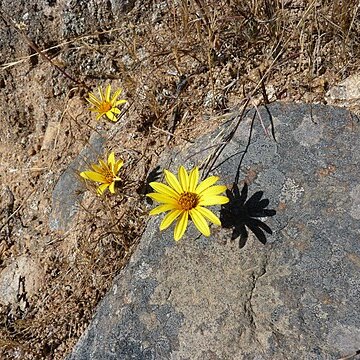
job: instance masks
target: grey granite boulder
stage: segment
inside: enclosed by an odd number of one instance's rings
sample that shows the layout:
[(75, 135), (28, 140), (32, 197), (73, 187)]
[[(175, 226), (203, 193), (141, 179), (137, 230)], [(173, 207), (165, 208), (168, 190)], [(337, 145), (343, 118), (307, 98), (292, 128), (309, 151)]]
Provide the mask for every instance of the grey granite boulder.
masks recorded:
[(95, 133), (89, 138), (89, 143), (72, 162), (60, 177), (55, 186), (52, 195), (52, 210), (50, 215), (49, 224), (50, 229), (63, 232), (68, 230), (75, 215), (79, 208), (79, 203), (82, 198), (83, 192), (83, 187), (79, 173), (90, 166), (91, 163), (97, 162), (99, 155), (102, 154), (105, 141), (105, 137), (100, 135), (99, 133)]
[[(205, 155), (224, 140), (237, 125), (231, 140), (218, 155), (207, 159), (204, 173), (219, 174), (230, 189), (239, 169), (239, 193), (235, 193), (232, 206), (222, 209), (221, 215), (227, 228), (212, 228), (212, 237), (205, 238), (191, 225), (181, 242), (173, 242), (172, 231), (158, 232), (159, 218), (151, 219), (144, 235), (129, 264), (115, 280), (112, 288), (99, 306), (92, 322), (68, 359), (74, 360), (97, 359), (187, 359), (195, 360), (226, 359), (336, 359), (353, 354), (360, 348), (360, 230), (359, 226), (360, 212), (360, 134), (358, 120), (345, 110), (317, 105), (277, 104), (251, 111), (241, 120), (237, 113), (214, 134), (205, 137), (172, 157), (171, 171), (185, 162), (188, 168), (205, 160)], [(261, 217), (275, 213), (263, 211), (267, 208), (277, 210), (276, 216)], [(252, 228), (258, 237), (253, 236), (251, 231), (246, 239), (246, 228)], [(246, 187), (243, 180), (248, 184), (248, 197), (252, 199), (245, 203)], [(251, 142), (247, 142), (251, 128)], [(257, 202), (259, 211), (253, 209)]]

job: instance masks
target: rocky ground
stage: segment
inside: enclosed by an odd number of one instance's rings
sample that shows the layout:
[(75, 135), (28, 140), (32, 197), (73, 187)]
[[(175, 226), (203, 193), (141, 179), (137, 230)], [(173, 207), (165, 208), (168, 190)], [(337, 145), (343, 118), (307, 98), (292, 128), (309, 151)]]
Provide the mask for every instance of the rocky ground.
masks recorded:
[[(145, 199), (147, 178), (156, 167), (160, 154), (174, 146), (185, 146), (216, 127), (234, 109), (244, 105), (253, 106), (278, 100), (341, 104), (357, 112), (358, 101), (357, 82), (359, 67), (359, 38), (358, 3), (290, 1), (190, 1), (125, 1), (104, 3), (100, 1), (5, 1), (0, 2), (0, 155), (1, 202), (0, 207), (0, 352), (2, 358), (34, 359), (39, 358), (62, 359), (73, 346), (91, 318), (95, 307), (131, 254), (145, 228), (149, 206)], [(111, 151), (126, 161), (122, 173), (123, 182), (115, 196), (98, 197), (78, 176), (81, 167)], [(123, 90), (122, 97), (129, 100), (118, 122), (96, 121), (85, 100), (87, 93), (107, 84)], [(71, 183), (79, 184), (66, 200), (77, 205), (68, 221), (56, 210), (54, 190), (66, 171)], [(89, 157), (71, 167), (85, 148)], [(92, 143), (95, 133), (104, 139), (97, 149)]]

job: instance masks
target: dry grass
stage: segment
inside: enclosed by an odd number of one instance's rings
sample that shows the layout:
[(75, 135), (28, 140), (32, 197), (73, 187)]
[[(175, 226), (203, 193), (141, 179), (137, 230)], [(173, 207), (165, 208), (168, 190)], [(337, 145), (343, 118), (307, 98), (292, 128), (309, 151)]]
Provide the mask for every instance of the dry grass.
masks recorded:
[[(0, 307), (0, 353), (3, 358), (33, 359), (38, 358), (61, 359), (72, 347), (88, 323), (98, 302), (109, 288), (114, 277), (126, 263), (145, 226), (147, 206), (143, 195), (148, 174), (156, 165), (159, 156), (167, 147), (195, 141), (197, 137), (212, 126), (206, 119), (224, 114), (247, 101), (256, 105), (277, 100), (324, 102), (324, 96), (329, 87), (359, 70), (359, 44), (360, 38), (359, 1), (309, 1), (231, 0), (225, 1), (183, 0), (162, 2), (147, 2), (124, 17), (121, 28), (106, 27), (100, 31), (57, 43), (45, 51), (57, 65), (65, 68), (71, 75), (91, 88), (99, 83), (114, 82), (122, 86), (130, 103), (122, 125), (105, 124), (102, 129), (108, 132), (107, 146), (125, 155), (128, 167), (123, 194), (100, 201), (90, 191), (86, 193), (76, 222), (69, 234), (51, 234), (51, 241), (42, 246), (41, 261), (46, 273), (43, 288), (30, 298), (22, 298), (24, 305)], [(84, 105), (75, 101), (85, 94), (84, 89), (64, 78), (67, 89), (61, 97), (61, 130), (66, 136), (59, 134), (45, 158), (37, 163), (37, 167), (47, 171), (38, 173), (35, 188), (46, 183), (46, 172), (53, 171), (56, 177), (86, 143), (94, 128), (92, 119), (84, 113)], [(0, 269), (6, 266), (11, 257), (25, 252), (6, 231), (10, 215), (21, 206), (19, 213), (26, 219), (27, 202), (14, 201), (9, 213), (9, 203), (3, 196), (1, 217), (1, 254)], [(7, 134), (8, 141), (16, 142), (17, 135), (36, 128), (36, 124), (26, 119), (9, 124), (15, 135)], [(29, 61), (29, 55), (1, 64), (2, 71), (16, 75), (16, 71)], [(39, 229), (39, 237), (45, 238), (50, 233), (44, 224)], [(15, 215), (11, 219), (13, 228), (21, 227), (21, 219)], [(15, 198), (20, 198), (21, 190), (17, 191)], [(49, 77), (53, 66), (48, 64)]]

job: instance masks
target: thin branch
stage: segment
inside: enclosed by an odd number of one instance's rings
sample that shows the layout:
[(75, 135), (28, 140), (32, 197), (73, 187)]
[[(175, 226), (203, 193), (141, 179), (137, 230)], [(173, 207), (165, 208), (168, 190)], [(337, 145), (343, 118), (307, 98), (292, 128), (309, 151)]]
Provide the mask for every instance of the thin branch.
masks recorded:
[(1, 9), (0, 10), (0, 16), (5, 23), (10, 25), (11, 26), (17, 31), (30, 47), (31, 48), (37, 53), (46, 61), (47, 61), (61, 73), (67, 78), (80, 86), (85, 88), (90, 91), (90, 88), (84, 83), (78, 80), (69, 74), (55, 63), (51, 58), (36, 45), (22, 29), (20, 24), (18, 24), (13, 20)]

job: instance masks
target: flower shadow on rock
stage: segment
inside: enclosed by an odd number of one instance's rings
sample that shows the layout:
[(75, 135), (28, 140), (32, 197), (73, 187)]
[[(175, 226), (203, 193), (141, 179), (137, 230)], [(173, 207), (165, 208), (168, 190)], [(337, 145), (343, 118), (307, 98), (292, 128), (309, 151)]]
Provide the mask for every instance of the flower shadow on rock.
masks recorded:
[(223, 205), (221, 209), (220, 216), (222, 227), (227, 228), (233, 228), (231, 240), (234, 240), (240, 236), (239, 243), (239, 248), (243, 248), (245, 245), (248, 238), (248, 233), (247, 228), (253, 232), (256, 237), (262, 244), (266, 244), (267, 239), (265, 233), (272, 234), (270, 227), (257, 218), (263, 217), (274, 216), (277, 211), (265, 208), (269, 205), (269, 199), (261, 199), (263, 195), (263, 191), (259, 191), (255, 193), (247, 200), (248, 192), (248, 186), (245, 182), (240, 194), (238, 185), (234, 182), (232, 190), (226, 190), (226, 194), (231, 201), (227, 204)]
[[(145, 195), (150, 192), (152, 191), (152, 189), (150, 185), (150, 182), (157, 181), (159, 180), (162, 174), (162, 171), (160, 170), (160, 166), (156, 166), (153, 170), (151, 170), (146, 179), (141, 184), (137, 190), (137, 193), (141, 195)], [(153, 200), (147, 197), (146, 198), (146, 202), (151, 205), (153, 204)]]

